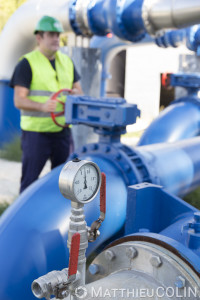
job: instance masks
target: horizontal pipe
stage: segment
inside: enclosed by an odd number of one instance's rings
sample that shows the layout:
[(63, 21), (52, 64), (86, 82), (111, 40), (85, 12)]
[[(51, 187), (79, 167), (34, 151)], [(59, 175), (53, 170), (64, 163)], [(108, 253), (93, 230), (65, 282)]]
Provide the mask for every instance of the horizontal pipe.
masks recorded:
[(152, 183), (163, 186), (166, 190), (176, 195), (182, 196), (190, 192), (198, 187), (200, 183), (200, 161), (199, 157), (200, 141), (200, 137), (194, 137), (196, 138), (189, 139), (171, 144), (155, 144), (137, 147), (135, 149), (150, 173)]
[(200, 106), (197, 101), (195, 102), (191, 101), (194, 99), (191, 97), (187, 97), (187, 102), (183, 101), (174, 103), (169, 106), (162, 111), (159, 115), (150, 125), (145, 131), (141, 137), (137, 145), (141, 146), (158, 143), (169, 143), (174, 142), (185, 139), (194, 137), (200, 135)]
[[(123, 1), (111, 0), (97, 0), (93, 1), (87, 0), (59, 0), (59, 2), (48, 0), (40, 1), (30, 0), (21, 6), (10, 18), (1, 34), (0, 39), (1, 54), (0, 61), (0, 79), (9, 79), (18, 60), (25, 53), (30, 51), (36, 46), (33, 34), (34, 28), (36, 23), (43, 14), (50, 15), (59, 19), (62, 23), (65, 31), (75, 32), (77, 34), (85, 36), (94, 34), (97, 35), (105, 35), (109, 32), (113, 32), (117, 36), (122, 39), (133, 42), (137, 42), (143, 39), (147, 33), (155, 35), (158, 30), (172, 28), (181, 28), (200, 23), (200, 9), (199, 0), (178, 0), (169, 2), (168, 0), (153, 1), (141, 0), (127, 0)], [(13, 39), (9, 39), (10, 35)]]
[(156, 1), (152, 2), (147, 0), (144, 0), (143, 14), (147, 15), (145, 24), (148, 32), (154, 35), (158, 31), (162, 29), (180, 28), (188, 27), (192, 25), (199, 24), (200, 9), (200, 5), (199, 0), (178, 0), (174, 1), (174, 0), (168, 1), (170, 0), (164, 0)]

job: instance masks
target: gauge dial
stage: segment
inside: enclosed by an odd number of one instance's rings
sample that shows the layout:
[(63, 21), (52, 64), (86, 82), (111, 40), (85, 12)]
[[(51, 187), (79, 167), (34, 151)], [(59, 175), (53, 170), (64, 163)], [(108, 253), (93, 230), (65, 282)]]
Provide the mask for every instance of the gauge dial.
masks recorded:
[(71, 161), (66, 164), (61, 172), (59, 180), (59, 187), (61, 192), (64, 196), (72, 201), (78, 202), (80, 203), (84, 203), (92, 201), (97, 194), (99, 190), (101, 183), (101, 173), (99, 167), (94, 163), (89, 161), (76, 159), (76, 160)]
[(74, 185), (73, 187), (76, 198), (80, 201), (86, 201), (92, 197), (96, 192), (98, 188), (99, 182), (99, 175), (96, 167), (89, 163), (87, 163), (82, 166), (76, 174), (74, 180)]

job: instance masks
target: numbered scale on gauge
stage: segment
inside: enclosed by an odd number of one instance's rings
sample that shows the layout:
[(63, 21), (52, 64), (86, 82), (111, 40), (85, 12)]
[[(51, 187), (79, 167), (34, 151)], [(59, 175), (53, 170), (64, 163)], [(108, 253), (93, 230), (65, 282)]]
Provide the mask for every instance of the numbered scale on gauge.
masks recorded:
[(88, 161), (84, 160), (74, 159), (73, 161), (69, 161), (64, 167), (61, 172), (59, 179), (59, 186), (60, 190), (64, 197), (69, 199), (72, 201), (80, 203), (84, 203), (92, 201), (96, 196), (98, 192), (101, 185), (101, 172), (99, 168), (95, 163)]

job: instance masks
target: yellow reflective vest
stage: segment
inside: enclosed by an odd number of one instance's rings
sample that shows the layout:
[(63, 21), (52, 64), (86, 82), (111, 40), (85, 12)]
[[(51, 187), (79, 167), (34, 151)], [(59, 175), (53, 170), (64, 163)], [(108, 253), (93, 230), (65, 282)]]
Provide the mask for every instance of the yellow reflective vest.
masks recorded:
[[(71, 89), (73, 84), (74, 74), (74, 69), (73, 64), (70, 58), (64, 54), (59, 51), (56, 52), (55, 61), (56, 70), (54, 70), (50, 62), (38, 49), (27, 54), (22, 57), (27, 59), (30, 65), (32, 72), (32, 79), (30, 87), (30, 92), (28, 98), (35, 102), (44, 103), (48, 100), (52, 93), (56, 92), (61, 89), (66, 88)], [(50, 113), (46, 113), (37, 111), (33, 111), (21, 110), (21, 128), (26, 131), (43, 132), (58, 132), (62, 130), (62, 128), (58, 126), (53, 122), (51, 118)], [(56, 118), (59, 124), (65, 125), (65, 116), (61, 116)], [(57, 102), (56, 112), (62, 111), (63, 109), (62, 105)], [(64, 102), (66, 101), (66, 96), (63, 96), (58, 99)]]

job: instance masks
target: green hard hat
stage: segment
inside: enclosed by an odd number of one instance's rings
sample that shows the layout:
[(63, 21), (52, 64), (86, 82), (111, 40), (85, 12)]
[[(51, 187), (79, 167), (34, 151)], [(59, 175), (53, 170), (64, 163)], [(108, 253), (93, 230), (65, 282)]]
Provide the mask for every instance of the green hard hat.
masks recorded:
[(34, 31), (34, 34), (37, 34), (39, 30), (40, 31), (58, 32), (60, 32), (60, 33), (64, 31), (62, 25), (56, 18), (49, 16), (43, 16), (38, 22)]

